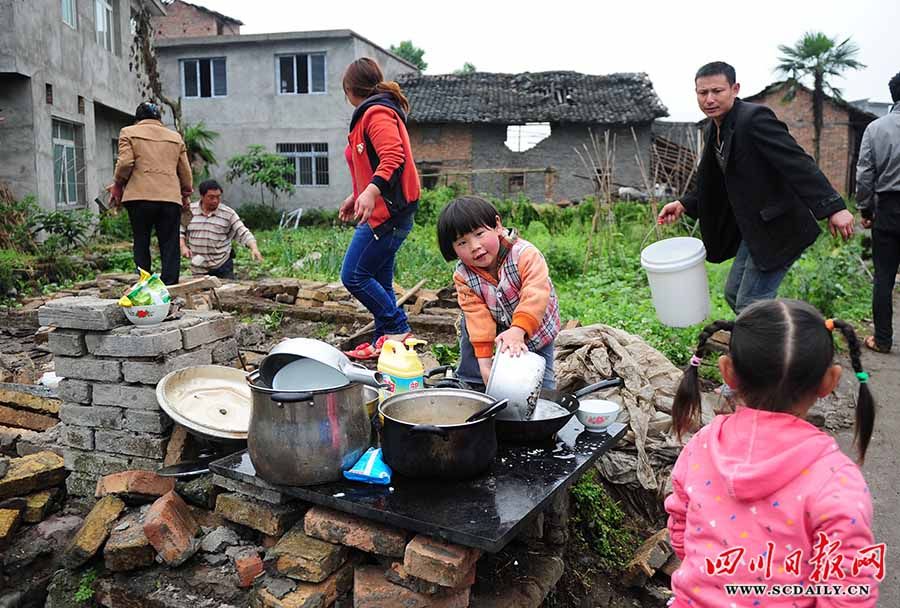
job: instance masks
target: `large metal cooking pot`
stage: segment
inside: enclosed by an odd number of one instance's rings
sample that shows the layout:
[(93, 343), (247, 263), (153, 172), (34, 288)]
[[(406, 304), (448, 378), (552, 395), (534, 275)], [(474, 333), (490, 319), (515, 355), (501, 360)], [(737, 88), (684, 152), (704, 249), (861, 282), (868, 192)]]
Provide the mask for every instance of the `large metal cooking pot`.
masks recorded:
[(397, 473), (409, 477), (437, 479), (465, 479), (479, 475), (489, 468), (497, 453), (497, 442), (494, 416), (466, 423), (467, 418), (495, 402), (491, 397), (474, 391), (447, 388), (412, 391), (398, 394), (385, 400), (377, 409), (383, 417), (381, 443), (385, 462)]
[(262, 384), (257, 370), (248, 376), (247, 381), (251, 389), (252, 405), (248, 436), (248, 453), (257, 473), (264, 479), (274, 484), (303, 486), (331, 482), (341, 478), (342, 470), (351, 468), (369, 446), (371, 434), (370, 422), (365, 409), (366, 398), (365, 387), (357, 382), (337, 389), (321, 391), (276, 391)]
[(346, 379), (346, 383), (358, 382), (379, 388), (383, 378), (379, 372), (370, 370), (361, 365), (352, 362), (344, 353), (323, 341), (306, 338), (291, 338), (278, 343), (260, 363), (259, 371), (262, 382), (268, 386), (273, 386), (275, 377), (284, 366), (302, 358), (310, 359), (328, 366), (340, 372)]

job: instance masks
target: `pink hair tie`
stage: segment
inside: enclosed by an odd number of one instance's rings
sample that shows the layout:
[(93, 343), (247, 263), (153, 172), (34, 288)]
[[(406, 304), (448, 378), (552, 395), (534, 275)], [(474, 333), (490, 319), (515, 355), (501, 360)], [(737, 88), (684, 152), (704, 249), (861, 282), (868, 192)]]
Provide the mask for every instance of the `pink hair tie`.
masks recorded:
[(698, 367), (698, 369), (702, 362), (702, 358), (697, 356), (698, 355), (693, 355), (690, 360), (690, 366), (697, 367)]

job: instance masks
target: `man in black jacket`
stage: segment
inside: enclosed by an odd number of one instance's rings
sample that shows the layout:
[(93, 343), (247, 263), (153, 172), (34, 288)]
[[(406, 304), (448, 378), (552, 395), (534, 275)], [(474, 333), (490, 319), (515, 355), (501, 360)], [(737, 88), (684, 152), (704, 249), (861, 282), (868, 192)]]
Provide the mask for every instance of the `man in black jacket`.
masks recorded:
[(768, 107), (742, 101), (737, 97), (740, 87), (736, 80), (734, 68), (723, 62), (713, 62), (700, 68), (694, 80), (699, 107), (710, 120), (704, 152), (698, 169), (696, 189), (664, 207), (659, 214), (659, 223), (674, 223), (685, 213), (699, 221), (708, 261), (716, 263), (735, 258), (725, 286), (725, 298), (736, 314), (754, 301), (775, 297), (782, 281), (793, 262), (815, 241), (821, 231), (816, 220), (828, 218), (831, 233), (849, 239), (853, 231), (853, 216), (812, 159), (796, 142), (786, 127)]

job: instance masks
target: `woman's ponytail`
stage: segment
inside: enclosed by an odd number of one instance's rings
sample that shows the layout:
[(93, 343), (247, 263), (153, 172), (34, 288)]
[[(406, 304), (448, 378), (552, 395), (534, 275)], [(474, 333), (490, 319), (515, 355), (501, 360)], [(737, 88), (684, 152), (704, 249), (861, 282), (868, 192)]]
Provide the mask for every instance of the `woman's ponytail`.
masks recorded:
[(733, 330), (734, 321), (718, 320), (704, 327), (699, 336), (697, 349), (691, 359), (677, 388), (673, 403), (672, 415), (674, 431), (679, 440), (685, 432), (689, 431), (701, 413), (701, 397), (699, 379), (699, 366), (706, 351), (706, 343), (718, 330)]
[(854, 440), (857, 446), (860, 464), (864, 462), (865, 455), (873, 432), (875, 416), (875, 403), (868, 386), (868, 375), (862, 368), (860, 343), (852, 326), (847, 322), (833, 319), (834, 327), (838, 328), (848, 344), (851, 364), (859, 382), (859, 391), (856, 404)]
[(402, 92), (398, 83), (394, 81), (382, 81), (375, 85), (375, 92), (388, 93), (393, 97), (396, 103), (400, 106), (404, 113), (408, 114), (410, 108), (408, 99), (406, 97)]

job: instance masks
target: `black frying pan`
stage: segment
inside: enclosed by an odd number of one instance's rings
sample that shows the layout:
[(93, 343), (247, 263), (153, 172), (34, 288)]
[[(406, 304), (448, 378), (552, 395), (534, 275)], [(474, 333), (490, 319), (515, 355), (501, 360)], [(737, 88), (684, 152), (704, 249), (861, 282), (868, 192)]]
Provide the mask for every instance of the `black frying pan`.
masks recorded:
[[(550, 389), (542, 389), (539, 398), (548, 400), (566, 409), (567, 413), (555, 417), (536, 420), (506, 420), (496, 419), (496, 432), (499, 439), (512, 443), (520, 443), (541, 441), (552, 437), (569, 422), (579, 408), (579, 398), (599, 390), (616, 386), (620, 386), (624, 383), (620, 377), (593, 383), (572, 393), (562, 392)], [(469, 385), (457, 378), (433, 378), (436, 374), (446, 372), (449, 366), (429, 370), (425, 375), (425, 386), (470, 389)]]

